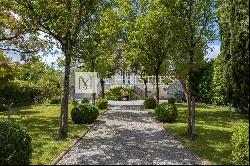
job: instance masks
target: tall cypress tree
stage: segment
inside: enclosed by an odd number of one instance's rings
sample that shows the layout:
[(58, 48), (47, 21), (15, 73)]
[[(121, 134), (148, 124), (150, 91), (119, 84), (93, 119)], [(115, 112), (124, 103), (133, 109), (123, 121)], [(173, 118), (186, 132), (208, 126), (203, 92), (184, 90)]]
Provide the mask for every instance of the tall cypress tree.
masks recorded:
[(238, 110), (245, 113), (249, 112), (249, 59), (249, 10), (248, 6), (250, 1), (242, 0), (220, 0), (218, 3), (218, 16), (219, 20), (221, 43), (222, 41), (221, 49), (221, 53), (223, 57), (224, 65), (224, 80), (227, 94), (228, 102), (233, 104), (234, 107)]

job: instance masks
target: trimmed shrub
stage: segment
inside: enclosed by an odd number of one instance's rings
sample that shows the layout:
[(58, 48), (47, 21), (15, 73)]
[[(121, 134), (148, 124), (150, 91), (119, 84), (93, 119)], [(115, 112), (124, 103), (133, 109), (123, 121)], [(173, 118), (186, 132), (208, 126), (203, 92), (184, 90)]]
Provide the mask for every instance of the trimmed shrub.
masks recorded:
[(50, 104), (60, 104), (61, 103), (61, 99), (60, 96), (55, 96), (50, 99)]
[(73, 121), (75, 124), (92, 123), (96, 120), (99, 115), (99, 111), (97, 107), (91, 104), (87, 103), (83, 104), (81, 104), (72, 108), (71, 115), (71, 117)]
[(97, 100), (96, 104), (98, 108), (98, 109), (103, 110), (107, 109), (108, 105), (108, 103), (107, 99), (101, 99)]
[(147, 109), (152, 109), (156, 108), (157, 102), (155, 98), (151, 97), (146, 99), (145, 99), (144, 103), (144, 107)]
[(170, 97), (168, 100), (168, 103), (173, 104), (175, 104), (176, 100), (174, 97)]
[(78, 106), (81, 108), (79, 109), (82, 109), (84, 113), (83, 119), (83, 123), (88, 124), (92, 123), (96, 120), (99, 115), (99, 111), (97, 107), (95, 105), (89, 104), (86, 104)]
[(81, 102), (82, 104), (87, 103), (89, 103), (89, 100), (87, 98), (83, 98)]
[(32, 154), (32, 144), (31, 146), (32, 139), (31, 137), (26, 131), (22, 125), (17, 123), (18, 122), (4, 120), (0, 120), (0, 165), (29, 165)]
[(162, 122), (167, 122), (171, 123), (176, 121), (177, 115), (177, 109), (175, 105), (176, 104), (167, 103), (164, 103), (160, 104), (156, 107), (155, 112), (158, 120)]
[(81, 109), (77, 106), (76, 106), (72, 108), (71, 115), (72, 121), (76, 124), (82, 124), (83, 122), (83, 115), (84, 117), (83, 112), (84, 111), (80, 110)]
[(249, 165), (249, 125), (245, 124), (236, 128), (236, 129), (232, 136), (231, 140), (232, 150), (233, 162), (238, 165)]

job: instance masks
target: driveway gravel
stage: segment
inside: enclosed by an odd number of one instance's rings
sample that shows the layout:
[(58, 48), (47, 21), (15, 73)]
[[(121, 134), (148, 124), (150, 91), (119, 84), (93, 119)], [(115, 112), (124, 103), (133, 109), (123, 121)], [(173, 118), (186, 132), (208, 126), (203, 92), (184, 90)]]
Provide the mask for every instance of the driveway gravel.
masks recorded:
[(109, 106), (109, 110), (104, 113), (101, 117), (97, 119), (96, 123), (81, 140), (70, 149), (57, 164), (60, 165), (133, 165), (196, 165), (204, 164), (202, 159), (197, 156), (188, 148), (182, 145), (170, 132), (165, 129), (146, 112), (140, 104), (133, 104), (129, 103), (121, 104), (121, 102), (113, 103)]

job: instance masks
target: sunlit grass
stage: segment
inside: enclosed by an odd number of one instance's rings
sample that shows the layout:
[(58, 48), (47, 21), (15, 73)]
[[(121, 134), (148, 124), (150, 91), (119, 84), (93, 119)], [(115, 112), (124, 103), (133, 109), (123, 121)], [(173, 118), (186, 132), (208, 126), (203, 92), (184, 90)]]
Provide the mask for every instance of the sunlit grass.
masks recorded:
[[(23, 124), (31, 135), (32, 139), (32, 145), (33, 149), (32, 158), (32, 164), (38, 165), (43, 164), (50, 164), (60, 153), (66, 149), (73, 143), (74, 139), (76, 139), (90, 127), (90, 125), (81, 124), (83, 125), (76, 124), (71, 121), (70, 111), (73, 106), (69, 105), (69, 119), (68, 138), (64, 140), (58, 140), (57, 135), (59, 123), (60, 107), (59, 105), (40, 105), (38, 106), (33, 106), (13, 108), (14, 112), (11, 118)], [(7, 118), (7, 114), (0, 111), (0, 118)], [(100, 113), (104, 112), (103, 109)]]
[[(236, 112), (233, 113), (233, 117), (230, 119), (229, 113), (229, 109), (225, 107), (219, 107), (212, 105), (198, 104), (196, 110), (196, 130), (197, 136), (194, 141), (192, 141), (186, 137), (187, 121), (187, 104), (177, 104), (178, 112), (177, 123), (165, 123), (164, 126), (171, 131), (177, 136), (187, 145), (191, 147), (193, 151), (204, 159), (209, 161), (213, 164), (232, 164), (231, 159), (232, 159), (231, 152), (231, 146), (230, 142), (234, 127), (242, 123), (249, 123), (248, 119), (244, 117), (240, 114)], [(154, 110), (148, 110), (150, 114), (154, 114)]]

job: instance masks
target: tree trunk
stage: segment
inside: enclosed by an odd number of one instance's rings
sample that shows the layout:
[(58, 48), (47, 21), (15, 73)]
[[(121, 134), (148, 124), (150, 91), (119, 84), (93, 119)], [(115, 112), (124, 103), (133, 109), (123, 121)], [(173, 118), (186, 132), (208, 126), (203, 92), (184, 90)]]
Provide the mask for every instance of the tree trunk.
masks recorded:
[(191, 135), (191, 139), (194, 140), (195, 136), (195, 98), (196, 97), (192, 96), (191, 111), (192, 115), (191, 118), (192, 126)]
[(188, 130), (187, 128), (188, 137), (192, 139), (194, 138), (195, 120), (195, 101), (193, 95), (193, 85), (194, 77), (193, 79), (194, 61), (194, 48), (195, 46), (194, 41), (195, 33), (195, 29), (193, 26), (192, 18), (193, 10), (193, 0), (189, 0), (189, 14), (188, 12), (189, 29), (191, 33), (191, 34), (189, 37), (188, 43), (189, 49), (189, 63), (188, 82), (188, 121)]
[(75, 101), (75, 89), (73, 89), (73, 101)]
[(147, 81), (148, 80), (144, 79), (144, 83), (145, 93), (145, 98), (148, 98), (148, 92), (147, 85)]
[(159, 75), (157, 73), (156, 78), (156, 91), (157, 103), (159, 103)]
[(13, 104), (14, 103), (12, 103), (8, 105), (8, 120), (10, 120), (12, 112), (12, 108), (11, 108)]
[(64, 88), (62, 100), (61, 107), (60, 119), (59, 124), (59, 129), (58, 136), (61, 140), (62, 139), (67, 137), (68, 129), (68, 109), (69, 91), (69, 77), (70, 73), (71, 55), (71, 50), (67, 49), (69, 50), (65, 50), (65, 67), (64, 84)]
[(188, 137), (190, 137), (192, 132), (192, 126), (191, 115), (192, 117), (191, 108), (191, 91), (189, 87), (188, 92), (188, 96), (187, 94), (188, 98), (187, 96), (188, 110), (188, 120), (187, 133)]
[(230, 118), (232, 118), (232, 104), (230, 102), (229, 105)]
[(104, 85), (105, 87), (105, 82), (103, 78), (101, 78), (100, 83), (101, 81), (101, 85), (102, 93), (101, 91), (102, 95), (101, 93), (103, 99), (104, 97), (105, 99), (105, 89)]
[(92, 104), (96, 105), (95, 104), (96, 98), (96, 93), (93, 93), (92, 96)]
[(188, 93), (184, 91), (184, 95), (186, 96), (184, 96), (186, 101), (185, 102), (189, 101), (188, 100)]
[[(184, 91), (184, 95), (186, 96), (184, 96), (186, 101), (185, 102), (189, 101), (188, 100), (188, 95), (186, 83), (186, 79), (181, 78), (183, 77), (178, 77), (178, 78), (182, 85)], [(183, 96), (182, 97), (183, 99)]]

